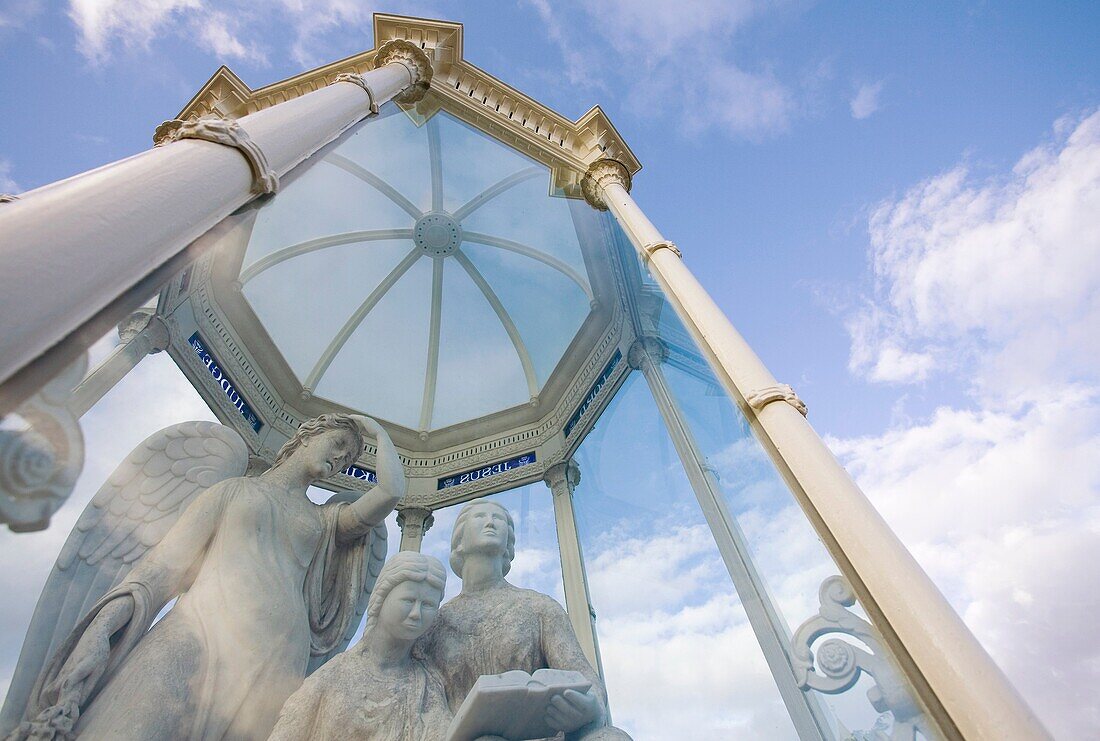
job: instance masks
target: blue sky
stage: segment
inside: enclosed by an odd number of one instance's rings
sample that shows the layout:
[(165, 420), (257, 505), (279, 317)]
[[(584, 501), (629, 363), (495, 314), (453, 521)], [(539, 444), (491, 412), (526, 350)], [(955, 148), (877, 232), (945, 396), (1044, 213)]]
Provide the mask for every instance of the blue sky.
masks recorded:
[[(158, 122), (172, 117), (222, 62), (254, 88), (372, 46), (370, 12), (377, 10), (463, 21), (467, 59), (571, 118), (600, 103), (643, 163), (633, 194), (779, 379), (792, 384), (810, 407), (810, 419), (1051, 728), (1069, 738), (1100, 726), (1100, 707), (1071, 689), (1100, 679), (1100, 641), (1091, 627), (1100, 588), (1100, 358), (1100, 206), (1100, 5), (1093, 3), (759, 3), (743, 0), (468, 3), (396, 3), (380, 6), (346, 0), (285, 0), (260, 4), (206, 0), (0, 0), (0, 193), (27, 190), (143, 150)], [(190, 399), (155, 414), (159, 426), (201, 412)], [(0, 534), (0, 548), (11, 554), (11, 536)]]

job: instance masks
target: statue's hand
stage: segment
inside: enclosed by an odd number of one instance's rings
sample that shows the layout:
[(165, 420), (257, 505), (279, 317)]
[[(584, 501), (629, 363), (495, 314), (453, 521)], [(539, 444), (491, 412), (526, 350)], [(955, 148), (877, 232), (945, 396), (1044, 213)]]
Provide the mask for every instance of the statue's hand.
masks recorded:
[(556, 730), (569, 733), (597, 719), (600, 713), (600, 706), (598, 698), (592, 690), (584, 694), (571, 689), (552, 698), (547, 708), (545, 718), (547, 725)]

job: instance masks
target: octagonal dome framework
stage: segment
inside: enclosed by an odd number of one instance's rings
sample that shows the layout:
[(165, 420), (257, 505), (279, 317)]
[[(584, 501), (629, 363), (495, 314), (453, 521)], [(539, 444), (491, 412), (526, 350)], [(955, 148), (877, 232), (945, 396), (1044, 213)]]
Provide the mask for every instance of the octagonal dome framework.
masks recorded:
[[(222, 419), (241, 431), (259, 459), (269, 461), (302, 420), (331, 410), (375, 416), (388, 428), (412, 476), (407, 504), (438, 506), (535, 480), (575, 448), (629, 369), (624, 358), (635, 335), (625, 303), (624, 274), (616, 254), (627, 242), (613, 221), (581, 200), (581, 180), (588, 164), (611, 155), (633, 172), (641, 167), (598, 107), (571, 123), (461, 59), (462, 25), (376, 15), (376, 46), (397, 38), (418, 44), (434, 63), (431, 87), (416, 103), (389, 103), (284, 177), (279, 194), (241, 209), (200, 240), (204, 256), (162, 293), (160, 310), (172, 331), (172, 356)], [(370, 69), (375, 49), (253, 92), (223, 66), (178, 116), (243, 116), (334, 82), (338, 74)], [(329, 482), (333, 488), (364, 486), (374, 473), (370, 449), (357, 466)]]

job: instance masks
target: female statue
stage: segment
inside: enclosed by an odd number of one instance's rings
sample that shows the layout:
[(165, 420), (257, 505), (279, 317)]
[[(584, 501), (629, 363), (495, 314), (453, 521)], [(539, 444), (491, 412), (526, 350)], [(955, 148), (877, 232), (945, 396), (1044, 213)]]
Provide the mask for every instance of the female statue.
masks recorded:
[(366, 627), (361, 641), (314, 672), (286, 702), (270, 741), (318, 741), (351, 739), (357, 741), (433, 741), (443, 738), (451, 718), (441, 679), (429, 665), (409, 655), (414, 641), (433, 624), (445, 588), (446, 574), (438, 559), (406, 550), (393, 556), (382, 570), (368, 602)]
[[(137, 533), (136, 550), (155, 542), (120, 583), (95, 602), (53, 654), (32, 691), (24, 722), (11, 738), (65, 738), (74, 733), (89, 739), (235, 739), (267, 737), (282, 705), (304, 679), (311, 657), (324, 657), (343, 646), (367, 579), (364, 556), (373, 530), (405, 493), (402, 463), (384, 430), (371, 419), (333, 414), (305, 422), (280, 451), (272, 467), (257, 477), (224, 479), (199, 491), (160, 539), (147, 527), (191, 479), (186, 467), (161, 463), (149, 470), (146, 456), (126, 463), (146, 466), (135, 490), (126, 479), (125, 463), (103, 489), (118, 485), (102, 503), (98, 493), (67, 542), (86, 563), (132, 545), (125, 540)], [(355, 502), (318, 506), (306, 499), (307, 486), (349, 466), (363, 451), (365, 434), (378, 437), (378, 485)], [(162, 446), (168, 458), (199, 454), (203, 447), (187, 440)], [(155, 617), (170, 600), (179, 597), (174, 607), (150, 629)], [(64, 549), (55, 570), (68, 568)], [(96, 521), (84, 528), (81, 524), (90, 511)]]
[(505, 580), (515, 554), (515, 528), (510, 512), (494, 501), (478, 500), (465, 505), (457, 517), (451, 537), (450, 567), (462, 580), (462, 592), (441, 607), (435, 626), (417, 643), (413, 654), (424, 657), (442, 676), (450, 708), (456, 713), (480, 676), (497, 674), (516, 669), (531, 673), (544, 668), (577, 671), (592, 684), (587, 694), (570, 689), (552, 699), (545, 716), (548, 727), (565, 732), (567, 741), (631, 741), (628, 734), (607, 724), (606, 695), (601, 679), (585, 657), (563, 608), (550, 597), (534, 591), (515, 587)]

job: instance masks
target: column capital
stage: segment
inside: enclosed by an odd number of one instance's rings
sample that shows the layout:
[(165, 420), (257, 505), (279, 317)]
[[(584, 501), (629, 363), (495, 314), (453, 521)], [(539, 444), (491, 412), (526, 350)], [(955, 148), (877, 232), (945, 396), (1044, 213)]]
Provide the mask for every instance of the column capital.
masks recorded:
[(580, 481), (580, 470), (578, 465), (570, 458), (569, 460), (550, 466), (545, 473), (544, 482), (555, 495), (564, 492), (571, 493)]
[(636, 339), (629, 349), (627, 356), (628, 365), (635, 370), (644, 370), (646, 362), (663, 362), (667, 356), (667, 349), (665, 345), (659, 338), (652, 336), (644, 336)]
[(429, 88), (433, 73), (431, 60), (422, 48), (411, 42), (400, 39), (393, 39), (382, 44), (377, 51), (373, 61), (375, 69), (394, 63), (400, 63), (408, 69), (412, 80), (410, 86), (401, 94), (395, 98), (396, 102), (410, 104), (419, 101)]
[(397, 518), (397, 523), (403, 534), (421, 536), (427, 532), (434, 523), (434, 516), (431, 509), (420, 507), (404, 507), (398, 509)]
[(149, 354), (155, 354), (167, 348), (170, 340), (167, 326), (154, 309), (147, 307), (141, 307), (118, 324), (118, 333), (121, 341), (127, 344), (131, 342), (140, 334), (144, 334), (149, 342)]
[(610, 159), (600, 159), (590, 165), (581, 182), (582, 192), (586, 201), (595, 208), (602, 211), (607, 210), (607, 206), (603, 198), (603, 189), (613, 183), (620, 185), (629, 193), (632, 183), (632, 178), (626, 166), (616, 160)]

